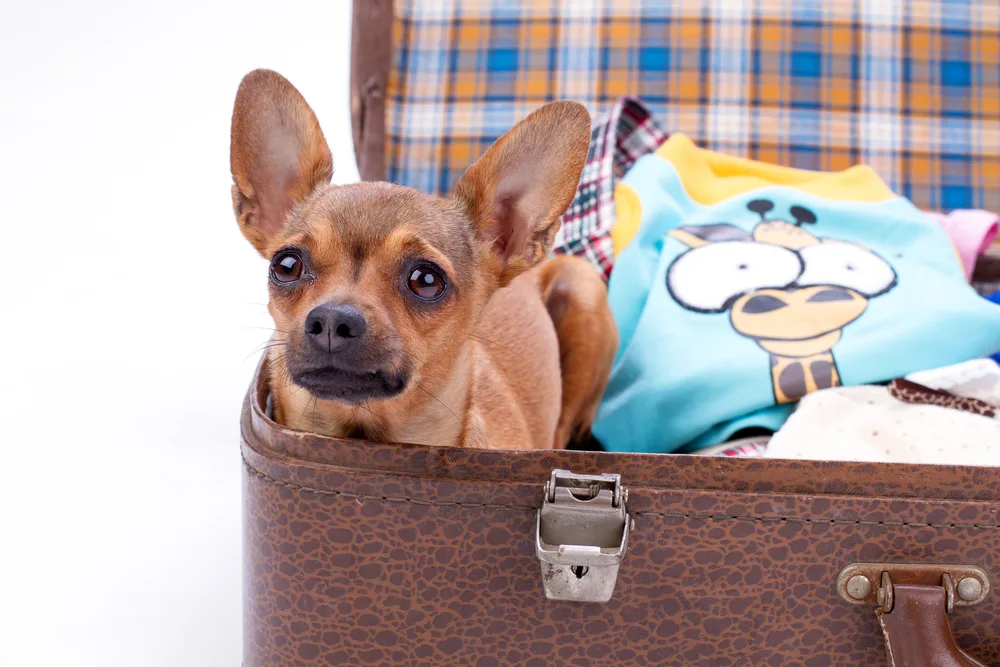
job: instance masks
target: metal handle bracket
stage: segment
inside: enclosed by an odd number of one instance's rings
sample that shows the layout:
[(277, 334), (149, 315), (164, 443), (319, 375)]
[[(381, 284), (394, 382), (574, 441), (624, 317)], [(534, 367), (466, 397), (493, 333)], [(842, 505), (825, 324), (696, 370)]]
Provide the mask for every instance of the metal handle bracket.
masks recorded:
[(947, 612), (956, 607), (974, 606), (985, 600), (991, 590), (989, 574), (983, 568), (973, 565), (964, 565), (886, 562), (882, 563), (853, 563), (845, 567), (838, 576), (836, 586), (841, 597), (850, 603), (883, 607), (886, 612), (892, 611), (892, 584), (906, 584), (943, 586), (947, 594)]

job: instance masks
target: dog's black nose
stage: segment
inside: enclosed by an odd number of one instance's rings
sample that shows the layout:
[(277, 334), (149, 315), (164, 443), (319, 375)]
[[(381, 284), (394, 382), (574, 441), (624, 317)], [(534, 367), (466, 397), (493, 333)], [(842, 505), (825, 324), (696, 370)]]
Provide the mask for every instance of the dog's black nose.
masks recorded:
[(305, 319), (304, 328), (307, 337), (313, 345), (322, 351), (331, 352), (344, 347), (367, 332), (367, 324), (361, 312), (353, 306), (340, 304), (324, 304), (314, 308)]

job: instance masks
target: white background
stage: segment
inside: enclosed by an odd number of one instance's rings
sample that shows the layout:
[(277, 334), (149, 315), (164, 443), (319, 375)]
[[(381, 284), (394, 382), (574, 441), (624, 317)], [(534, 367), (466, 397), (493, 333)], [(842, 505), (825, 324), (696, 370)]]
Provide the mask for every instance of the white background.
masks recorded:
[(349, 115), (350, 0), (308, 2), (179, 0), (163, 3), (116, 0), (4, 1), (0, 13), (0, 345), (0, 666), (235, 667), (241, 660), (241, 526), (238, 418), (241, 402), (258, 354), (250, 354), (267, 336), (266, 289), (266, 264), (239, 235), (230, 205), (229, 128), (233, 98), (242, 75), (258, 66), (285, 74), (313, 104), (337, 159), (336, 183), (356, 180)]

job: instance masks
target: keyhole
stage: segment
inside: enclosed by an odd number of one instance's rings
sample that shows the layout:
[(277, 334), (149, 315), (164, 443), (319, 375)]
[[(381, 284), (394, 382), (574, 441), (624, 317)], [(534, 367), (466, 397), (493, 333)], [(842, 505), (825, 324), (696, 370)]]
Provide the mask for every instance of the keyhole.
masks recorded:
[(587, 566), (571, 566), (571, 572), (575, 575), (577, 579), (582, 579), (587, 573), (589, 569)]

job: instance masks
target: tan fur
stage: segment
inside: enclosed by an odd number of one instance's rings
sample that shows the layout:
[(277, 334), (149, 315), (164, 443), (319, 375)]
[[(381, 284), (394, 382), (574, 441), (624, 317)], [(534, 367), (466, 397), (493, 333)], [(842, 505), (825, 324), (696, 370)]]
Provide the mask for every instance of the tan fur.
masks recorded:
[[(233, 119), (231, 159), (234, 208), (242, 233), (266, 259), (291, 246), (308, 254), (309, 274), (290, 288), (272, 285), (269, 309), (277, 329), (266, 359), (273, 387), (274, 417), (287, 426), (342, 437), (361, 437), (383, 441), (496, 448), (563, 447), (571, 437), (588, 431), (609, 373), (618, 338), (602, 281), (586, 261), (568, 258), (544, 261), (580, 176), (589, 145), (590, 117), (580, 104), (559, 101), (545, 106), (514, 127), (462, 176), (451, 199), (434, 198), (387, 182), (331, 186), (332, 160), (316, 118), (300, 94), (279, 74), (259, 70), (246, 76), (237, 94)], [(380, 371), (404, 373), (409, 380), (398, 395), (353, 403), (318, 398), (293, 380), (294, 370), (309, 363), (303, 323), (315, 307), (330, 303), (351, 305), (365, 315), (367, 339)], [(416, 304), (405, 289), (407, 258), (432, 261), (449, 276), (449, 292), (435, 305)]]
[(564, 256), (547, 261), (539, 268), (543, 297), (559, 339), (561, 375), (564, 388), (560, 416), (555, 438), (556, 447), (564, 447), (574, 438), (582, 438), (590, 428), (607, 384), (609, 371), (619, 344), (618, 332), (608, 303), (605, 285), (588, 261), (578, 257)]

